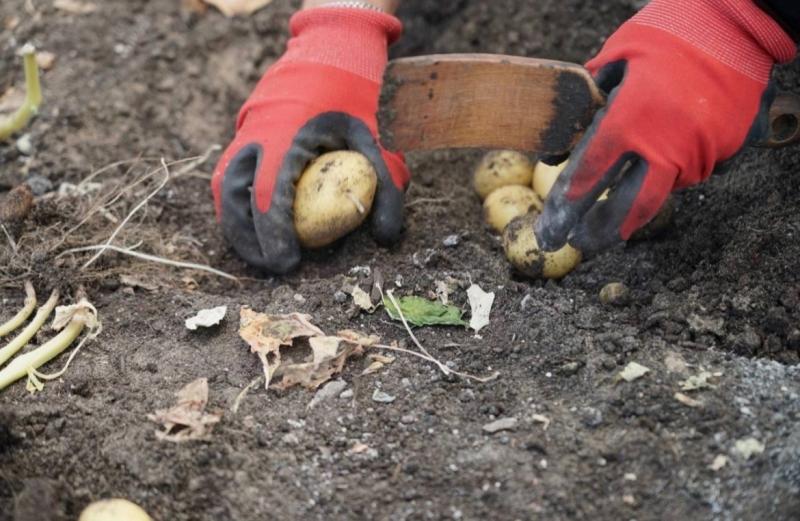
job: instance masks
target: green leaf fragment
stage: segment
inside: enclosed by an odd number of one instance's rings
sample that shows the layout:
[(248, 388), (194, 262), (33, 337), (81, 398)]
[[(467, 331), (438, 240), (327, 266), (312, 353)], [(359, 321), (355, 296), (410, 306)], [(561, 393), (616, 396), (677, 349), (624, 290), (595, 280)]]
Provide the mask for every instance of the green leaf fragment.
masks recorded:
[[(462, 318), (463, 311), (456, 306), (446, 305), (417, 296), (407, 296), (395, 299), (398, 303), (403, 316), (410, 325), (419, 326), (446, 325), (465, 326), (466, 322)], [(401, 317), (397, 309), (390, 299), (386, 296), (383, 303), (390, 318), (400, 321)]]

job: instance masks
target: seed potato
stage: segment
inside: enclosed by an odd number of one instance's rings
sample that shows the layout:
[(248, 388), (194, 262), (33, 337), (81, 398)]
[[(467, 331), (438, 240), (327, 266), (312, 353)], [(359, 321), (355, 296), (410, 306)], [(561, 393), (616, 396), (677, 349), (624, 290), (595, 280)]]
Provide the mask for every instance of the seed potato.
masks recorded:
[(508, 185), (495, 190), (485, 199), (483, 207), (485, 220), (497, 233), (502, 233), (510, 221), (533, 210), (540, 212), (542, 208), (542, 202), (533, 190), (525, 186), (513, 185)]
[(486, 199), (492, 192), (504, 186), (515, 185), (530, 186), (534, 168), (532, 161), (523, 153), (507, 150), (489, 152), (485, 155), (476, 168), (474, 175), (474, 188), (482, 200)]
[(541, 199), (545, 200), (549, 194), (558, 177), (566, 167), (569, 160), (565, 161), (555, 166), (548, 165), (541, 161), (537, 162), (532, 177), (532, 188)]
[(337, 151), (324, 154), (312, 162), (303, 173), (297, 183), (294, 204), (294, 226), (300, 243), (303, 247), (311, 249), (327, 246), (359, 227), (369, 214), (377, 188), (377, 173), (366, 157), (359, 153), (351, 151)]
[(506, 255), (513, 266), (524, 275), (534, 278), (560, 279), (569, 273), (580, 263), (582, 256), (580, 251), (567, 244), (556, 252), (544, 252), (540, 250), (534, 232), (534, 226), (538, 215), (532, 212), (511, 221), (503, 233), (503, 244)]
[[(568, 165), (569, 161), (568, 159), (563, 162), (554, 166), (549, 165), (541, 161), (537, 162), (532, 179), (532, 188), (542, 200), (546, 199), (560, 174), (565, 170)], [(599, 202), (608, 198), (609, 191), (607, 190), (598, 198)]]
[(141, 508), (135, 504), (125, 499), (106, 499), (92, 503), (84, 509), (80, 516), (78, 521), (152, 521), (152, 518)]

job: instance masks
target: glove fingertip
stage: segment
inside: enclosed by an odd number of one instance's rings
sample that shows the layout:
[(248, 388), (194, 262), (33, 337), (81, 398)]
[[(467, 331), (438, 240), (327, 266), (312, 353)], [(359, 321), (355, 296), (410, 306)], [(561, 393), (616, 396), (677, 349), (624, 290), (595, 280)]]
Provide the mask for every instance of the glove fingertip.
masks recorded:
[(371, 227), (372, 235), (379, 244), (384, 245), (388, 245), (395, 242), (399, 239), (403, 232), (404, 210), (404, 203), (403, 192), (393, 185), (389, 186), (381, 187), (376, 195), (376, 199), (371, 218)]

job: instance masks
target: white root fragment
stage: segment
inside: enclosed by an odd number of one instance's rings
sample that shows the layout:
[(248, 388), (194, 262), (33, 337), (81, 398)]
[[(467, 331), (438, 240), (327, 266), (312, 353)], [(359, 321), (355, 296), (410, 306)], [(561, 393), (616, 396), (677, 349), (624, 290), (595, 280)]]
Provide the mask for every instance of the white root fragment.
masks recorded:
[[(17, 357), (6, 367), (0, 371), (0, 391), (19, 379), (33, 375), (46, 378), (52, 378), (39, 374), (36, 370), (66, 350), (83, 331), (86, 327), (95, 332), (88, 338), (92, 338), (99, 333), (100, 327), (97, 317), (97, 312), (93, 305), (84, 298), (81, 298), (77, 305), (58, 307), (52, 328), (61, 330), (57, 335), (35, 349)], [(36, 378), (31, 378), (35, 387), (39, 388)], [(63, 369), (59, 374), (63, 373)]]
[(353, 193), (348, 192), (346, 195), (353, 203), (356, 207), (358, 212), (362, 215), (366, 213), (366, 209), (363, 204), (359, 201), (357, 197), (352, 194)]
[(26, 281), (25, 286), (26, 296), (23, 308), (13, 317), (6, 322), (0, 325), (0, 337), (6, 336), (21, 326), (26, 321), (36, 308), (37, 300), (35, 291), (30, 281)]
[(43, 326), (48, 317), (56, 306), (58, 301), (58, 291), (54, 290), (48, 300), (41, 306), (32, 320), (25, 329), (7, 345), (0, 350), (0, 367), (25, 346)]

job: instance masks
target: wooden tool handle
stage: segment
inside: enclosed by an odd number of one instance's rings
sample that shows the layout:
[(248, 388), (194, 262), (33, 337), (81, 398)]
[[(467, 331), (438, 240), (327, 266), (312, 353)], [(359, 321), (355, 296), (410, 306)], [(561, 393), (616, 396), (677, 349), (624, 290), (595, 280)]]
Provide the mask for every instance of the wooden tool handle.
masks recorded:
[[(392, 61), (387, 68), (379, 115), (382, 141), (390, 149), (406, 151), (452, 148), (480, 148), (513, 149), (556, 155), (567, 153), (573, 148), (593, 119), (595, 112), (605, 104), (605, 99), (588, 72), (581, 65), (548, 60), (490, 54), (449, 54), (423, 56)], [(777, 148), (800, 142), (800, 97), (784, 94), (775, 99), (770, 112), (770, 137), (754, 146)]]
[(382, 139), (389, 148), (407, 151), (449, 148), (498, 148), (534, 151), (550, 154), (561, 154), (570, 151), (591, 121), (596, 110), (604, 104), (604, 99), (588, 72), (581, 66), (565, 62), (499, 55), (477, 54), (453, 54), (449, 55), (433, 55), (395, 60), (387, 67), (380, 119)]

